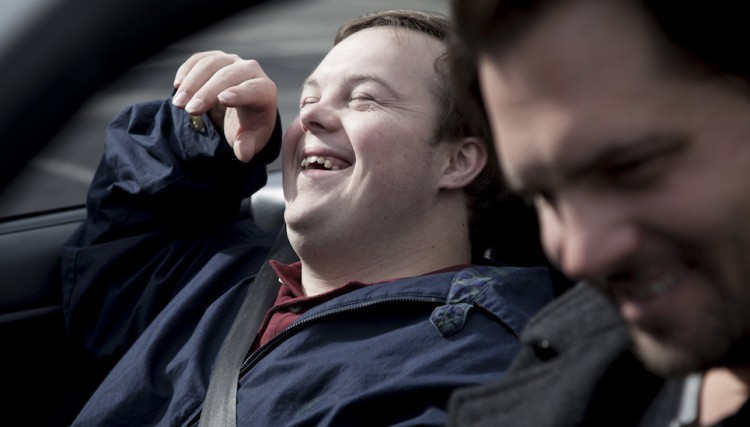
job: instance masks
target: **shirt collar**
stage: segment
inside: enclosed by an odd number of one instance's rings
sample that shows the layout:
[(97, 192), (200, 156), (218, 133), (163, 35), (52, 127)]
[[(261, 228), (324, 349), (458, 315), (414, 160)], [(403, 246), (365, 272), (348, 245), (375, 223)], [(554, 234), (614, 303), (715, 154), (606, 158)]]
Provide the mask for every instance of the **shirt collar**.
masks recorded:
[[(301, 281), (302, 279), (302, 263), (299, 261), (289, 264), (285, 264), (271, 259), (269, 263), (278, 276), (281, 283), (294, 298), (305, 297)], [(440, 269), (425, 274), (423, 275), (459, 271), (471, 266), (470, 264), (460, 264)], [(366, 283), (353, 281), (343, 285), (347, 286), (352, 285), (358, 287), (368, 286), (374, 284), (390, 282), (398, 279), (391, 279), (372, 283)]]

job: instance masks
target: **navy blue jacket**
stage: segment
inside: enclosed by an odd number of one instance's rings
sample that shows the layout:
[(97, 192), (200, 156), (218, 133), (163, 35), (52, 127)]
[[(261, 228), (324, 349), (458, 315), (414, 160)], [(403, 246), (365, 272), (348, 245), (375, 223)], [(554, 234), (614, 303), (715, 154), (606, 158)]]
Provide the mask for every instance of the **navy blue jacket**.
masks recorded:
[[(166, 101), (137, 105), (120, 114), (109, 127), (105, 154), (88, 198), (89, 217), (64, 248), (63, 264), (66, 319), (71, 332), (97, 357), (125, 354), (86, 405), (73, 425), (191, 425), (199, 414), (214, 360), (273, 237), (235, 216), (241, 200), (265, 182), (264, 163), (278, 154), (277, 139), (251, 164), (241, 164), (209, 123), (202, 133), (190, 128), (187, 115)], [(305, 313), (295, 324), (252, 355), (242, 373), (238, 393), (238, 425), (445, 425), (447, 399), (456, 387), (493, 381), (501, 376), (520, 347), (518, 337), (528, 318), (552, 298), (552, 288), (545, 268), (470, 267), (461, 271), (420, 276), (371, 286), (340, 296)]]

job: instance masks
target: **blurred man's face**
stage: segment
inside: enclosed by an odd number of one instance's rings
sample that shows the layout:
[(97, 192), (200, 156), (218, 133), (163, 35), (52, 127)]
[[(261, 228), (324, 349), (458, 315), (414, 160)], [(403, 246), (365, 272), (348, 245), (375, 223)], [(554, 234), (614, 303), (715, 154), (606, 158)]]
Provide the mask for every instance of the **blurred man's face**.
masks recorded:
[(504, 173), (515, 190), (530, 197), (539, 213), (545, 250), (570, 277), (588, 279), (611, 295), (631, 330), (642, 358), (653, 370), (666, 376), (725, 362), (728, 356), (741, 363), (750, 362), (741, 356), (750, 328), (750, 165), (750, 98), (714, 81), (681, 75), (655, 59), (659, 54), (639, 13), (626, 3), (586, 0), (559, 5), (500, 57), (485, 54), (480, 61), (480, 79)]

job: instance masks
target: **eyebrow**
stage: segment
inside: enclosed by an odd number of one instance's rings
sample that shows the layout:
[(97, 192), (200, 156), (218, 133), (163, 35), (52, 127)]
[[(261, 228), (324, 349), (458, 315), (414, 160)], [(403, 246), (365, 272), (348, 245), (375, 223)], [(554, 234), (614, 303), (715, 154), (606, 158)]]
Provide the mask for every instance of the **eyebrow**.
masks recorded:
[[(349, 87), (366, 82), (374, 82), (384, 87), (392, 93), (397, 93), (391, 85), (387, 81), (376, 75), (362, 73), (364, 74), (353, 74), (346, 77), (343, 84)], [(299, 91), (302, 92), (308, 87), (319, 88), (320, 86), (317, 80), (310, 75), (303, 83)]]
[[(564, 160), (560, 168), (561, 173), (558, 177), (564, 182), (574, 182), (592, 173), (619, 162), (625, 162), (637, 159), (641, 156), (667, 154), (679, 151), (685, 147), (688, 139), (685, 135), (678, 133), (660, 133), (640, 136), (634, 138), (611, 140), (604, 143), (606, 147), (576, 164), (566, 165)], [(505, 178), (512, 191), (526, 198), (549, 187), (544, 177), (545, 168), (540, 165), (533, 165), (525, 171), (523, 180)]]
[(606, 148), (600, 150), (589, 158), (569, 168), (565, 173), (565, 179), (573, 181), (605, 166), (635, 160), (648, 155), (654, 155), (667, 154), (681, 150), (686, 145), (687, 137), (679, 133), (660, 133), (641, 136), (630, 139), (611, 140), (605, 143)]

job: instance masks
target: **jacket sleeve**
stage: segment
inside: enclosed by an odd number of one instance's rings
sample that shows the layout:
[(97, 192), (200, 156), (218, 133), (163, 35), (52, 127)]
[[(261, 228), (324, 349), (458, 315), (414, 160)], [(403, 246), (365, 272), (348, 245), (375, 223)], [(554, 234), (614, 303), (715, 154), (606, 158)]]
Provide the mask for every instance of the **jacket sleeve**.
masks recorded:
[(273, 135), (264, 150), (248, 163), (242, 163), (234, 157), (231, 147), (204, 116), (205, 128), (195, 130), (187, 113), (172, 106), (170, 99), (134, 105), (121, 112), (107, 128), (104, 154), (87, 195), (87, 219), (67, 241), (62, 250), (62, 279), (63, 305), (69, 337), (96, 357), (120, 356), (178, 291), (216, 254), (227, 248), (255, 240), (265, 245), (268, 236), (248, 221), (237, 222), (241, 201), (266, 184), (266, 166), (280, 151), (281, 128), (278, 117)]
[(206, 117), (204, 129), (198, 131), (190, 126), (190, 117), (182, 110), (174, 108), (169, 100), (131, 106), (117, 116), (107, 128), (104, 155), (91, 186), (87, 200), (88, 222), (85, 240), (92, 243), (111, 240), (139, 233), (165, 229), (208, 228), (235, 218), (242, 200), (266, 184), (265, 163), (277, 157), (280, 146), (280, 126), (277, 119), (277, 129), (265, 150), (255, 159), (246, 164), (236, 159), (227, 143)]

